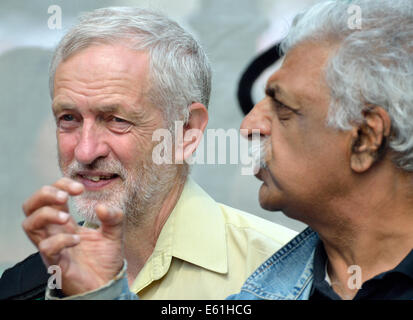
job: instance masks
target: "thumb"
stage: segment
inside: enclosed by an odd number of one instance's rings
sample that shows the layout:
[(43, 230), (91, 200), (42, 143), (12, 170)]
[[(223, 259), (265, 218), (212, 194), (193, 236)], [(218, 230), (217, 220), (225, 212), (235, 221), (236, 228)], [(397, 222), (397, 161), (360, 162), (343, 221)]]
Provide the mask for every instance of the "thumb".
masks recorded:
[(97, 216), (101, 223), (100, 229), (103, 236), (108, 239), (115, 241), (117, 240), (122, 241), (123, 234), (124, 220), (124, 215), (122, 211), (118, 208), (110, 208), (102, 204), (98, 204), (95, 209)]

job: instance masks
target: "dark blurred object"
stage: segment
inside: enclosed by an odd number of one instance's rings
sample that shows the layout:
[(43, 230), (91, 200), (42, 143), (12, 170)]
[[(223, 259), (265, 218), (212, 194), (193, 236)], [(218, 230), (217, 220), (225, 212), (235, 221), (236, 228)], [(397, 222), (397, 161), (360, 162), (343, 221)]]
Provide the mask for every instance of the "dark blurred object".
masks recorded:
[(254, 59), (247, 68), (244, 72), (239, 82), (237, 95), (240, 107), (245, 115), (248, 114), (255, 104), (252, 98), (252, 88), (254, 83), (265, 70), (272, 65), (278, 61), (281, 56), (279, 48), (279, 43), (277, 43), (261, 54)]

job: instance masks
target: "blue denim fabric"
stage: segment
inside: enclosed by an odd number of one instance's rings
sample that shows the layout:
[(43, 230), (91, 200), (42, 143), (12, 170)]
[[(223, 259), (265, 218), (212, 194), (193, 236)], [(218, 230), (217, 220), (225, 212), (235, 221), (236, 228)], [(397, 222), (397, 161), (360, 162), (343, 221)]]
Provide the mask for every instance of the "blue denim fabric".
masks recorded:
[[(122, 282), (122, 290), (120, 295), (116, 297), (113, 297), (113, 300), (139, 300), (139, 297), (134, 293), (129, 290), (129, 287), (127, 278), (126, 276), (121, 280)], [(109, 300), (109, 297), (108, 298)]]
[(226, 299), (233, 300), (259, 300), (263, 299), (270, 300), (305, 300), (309, 298), (313, 280), (313, 264), (315, 248), (319, 239), (318, 235), (312, 229), (308, 228), (293, 239), (261, 265), (246, 281), (238, 294), (231, 295)]

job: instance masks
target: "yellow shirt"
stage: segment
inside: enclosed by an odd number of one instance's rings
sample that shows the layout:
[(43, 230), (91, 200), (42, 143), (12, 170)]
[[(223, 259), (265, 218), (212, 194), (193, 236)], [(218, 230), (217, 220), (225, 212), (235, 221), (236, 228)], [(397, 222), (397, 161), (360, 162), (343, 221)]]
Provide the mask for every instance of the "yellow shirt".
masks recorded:
[(181, 196), (172, 212), (164, 225), (152, 254), (129, 289), (138, 294), (140, 299), (156, 299), (160, 300), (187, 299), (224, 299), (231, 294), (237, 293), (249, 275), (263, 262), (298, 233), (287, 228), (216, 202), (198, 185), (188, 177)]

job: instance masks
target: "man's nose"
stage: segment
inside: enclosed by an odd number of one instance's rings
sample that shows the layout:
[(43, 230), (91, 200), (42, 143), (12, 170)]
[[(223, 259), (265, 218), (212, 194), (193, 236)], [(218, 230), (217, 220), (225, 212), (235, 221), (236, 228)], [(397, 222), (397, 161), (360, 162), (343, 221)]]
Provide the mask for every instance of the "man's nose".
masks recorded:
[(259, 130), (260, 136), (268, 136), (271, 134), (271, 130), (272, 116), (268, 105), (266, 104), (265, 99), (260, 102), (256, 104), (253, 108), (244, 118), (241, 124), (241, 134), (248, 138), (252, 136), (252, 131)]
[(75, 151), (75, 157), (77, 161), (83, 164), (87, 165), (92, 163), (99, 158), (102, 158), (108, 156), (110, 150), (108, 144), (104, 140), (101, 132), (96, 128), (95, 124), (91, 123), (84, 123), (82, 129), (79, 140), (76, 146)]

